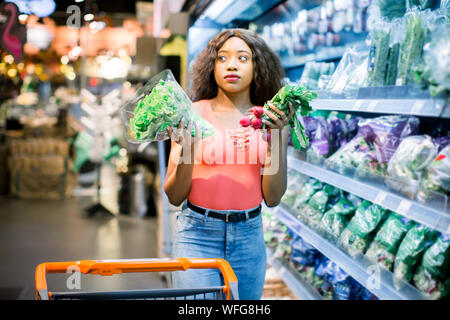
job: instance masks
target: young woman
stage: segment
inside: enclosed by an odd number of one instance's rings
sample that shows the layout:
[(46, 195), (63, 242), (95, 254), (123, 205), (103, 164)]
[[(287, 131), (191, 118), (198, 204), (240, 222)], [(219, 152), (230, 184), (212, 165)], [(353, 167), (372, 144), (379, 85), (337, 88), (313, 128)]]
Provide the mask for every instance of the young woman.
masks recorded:
[[(172, 140), (170, 158), (164, 188), (170, 202), (177, 206), (186, 201), (177, 219), (173, 251), (173, 257), (222, 258), (229, 262), (238, 279), (239, 299), (261, 299), (266, 269), (266, 258), (261, 215), (261, 203), (263, 199), (268, 207), (277, 206), (286, 189), (286, 155), (288, 140), (288, 123), (293, 114), (292, 106), (288, 115), (274, 108), (264, 113), (272, 120), (264, 122), (272, 131), (270, 142), (266, 141), (262, 132), (251, 127), (241, 128), (240, 120), (254, 106), (261, 106), (273, 97), (281, 87), (284, 73), (279, 60), (256, 33), (242, 29), (228, 29), (214, 37), (196, 59), (193, 69), (193, 82), (191, 92), (194, 110), (215, 127), (215, 135), (201, 140), (190, 135), (192, 123), (183, 132), (183, 122), (177, 130), (167, 129)], [(173, 276), (174, 287), (197, 287), (221, 285), (220, 274), (215, 270), (191, 270), (184, 272), (175, 272)]]

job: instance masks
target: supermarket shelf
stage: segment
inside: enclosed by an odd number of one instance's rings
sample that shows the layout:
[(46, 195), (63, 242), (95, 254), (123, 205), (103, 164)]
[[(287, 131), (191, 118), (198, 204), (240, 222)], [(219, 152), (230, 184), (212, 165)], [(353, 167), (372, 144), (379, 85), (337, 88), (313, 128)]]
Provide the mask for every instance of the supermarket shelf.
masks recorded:
[(401, 287), (397, 289), (394, 286), (393, 274), (386, 270), (375, 265), (371, 262), (363, 255), (359, 255), (355, 257), (350, 256), (335, 245), (327, 240), (318, 233), (296, 218), (285, 205), (281, 205), (271, 210), (275, 216), (290, 229), (313, 246), (328, 258), (335, 263), (348, 274), (382, 300), (425, 300), (426, 298), (422, 293), (410, 284), (401, 280)]
[(450, 234), (450, 215), (446, 206), (447, 201), (444, 201), (444, 208), (441, 202), (437, 204), (431, 203), (430, 205), (411, 200), (390, 191), (384, 184), (357, 180), (340, 174), (323, 167), (309, 163), (299, 158), (298, 154), (291, 148), (289, 148), (288, 163), (288, 167), (296, 170), (299, 172), (336, 187), (377, 204), (381, 205), (385, 208), (403, 215), (408, 218), (423, 224), (442, 233)]
[(283, 263), (274, 257), (271, 249), (266, 248), (267, 258), (269, 264), (276, 270), (278, 274), (284, 282), (289, 288), (296, 296), (298, 298), (302, 300), (322, 300), (323, 298), (312, 286), (303, 279), (293, 267)]
[(325, 110), (346, 111), (376, 113), (399, 114), (432, 117), (450, 118), (450, 108), (446, 105), (445, 100), (441, 99), (316, 99), (311, 104), (312, 108), (316, 110)]

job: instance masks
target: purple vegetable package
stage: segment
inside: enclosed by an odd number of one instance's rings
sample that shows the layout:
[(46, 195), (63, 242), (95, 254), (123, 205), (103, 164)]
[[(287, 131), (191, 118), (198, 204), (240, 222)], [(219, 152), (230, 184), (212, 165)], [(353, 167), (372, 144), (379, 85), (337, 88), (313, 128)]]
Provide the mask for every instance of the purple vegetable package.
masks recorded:
[(312, 117), (306, 116), (308, 117), (304, 117), (305, 131), (310, 141), (310, 145), (308, 148), (312, 150), (316, 156), (321, 157), (326, 157), (330, 152), (330, 146), (328, 137), (328, 133), (327, 122), (325, 118), (320, 116)]
[(418, 130), (419, 122), (418, 118), (414, 117), (398, 116), (384, 116), (365, 120), (359, 122), (359, 133), (362, 134), (367, 141), (373, 142), (375, 151), (375, 155), (378, 161), (382, 163), (387, 163), (390, 159), (403, 139), (408, 136), (417, 134)]

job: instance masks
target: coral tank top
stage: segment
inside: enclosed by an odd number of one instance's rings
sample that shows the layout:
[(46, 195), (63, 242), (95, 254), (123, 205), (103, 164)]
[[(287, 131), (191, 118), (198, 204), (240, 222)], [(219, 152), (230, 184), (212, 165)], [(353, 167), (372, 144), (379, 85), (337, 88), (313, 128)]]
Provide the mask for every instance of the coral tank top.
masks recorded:
[(255, 208), (262, 202), (261, 177), (261, 172), (266, 156), (267, 142), (263, 139), (261, 130), (255, 130), (251, 127), (234, 129), (224, 128), (216, 119), (209, 100), (199, 100), (202, 112), (201, 116), (215, 127), (214, 135), (201, 140), (198, 147), (192, 175), (192, 186), (187, 200), (198, 206), (214, 210), (245, 210)]

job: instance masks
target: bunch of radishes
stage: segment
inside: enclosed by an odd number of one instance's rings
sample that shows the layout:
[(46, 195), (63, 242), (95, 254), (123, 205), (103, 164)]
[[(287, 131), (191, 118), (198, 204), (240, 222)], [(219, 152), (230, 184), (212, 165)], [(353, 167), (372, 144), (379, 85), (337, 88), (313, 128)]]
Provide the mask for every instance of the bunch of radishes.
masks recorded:
[[(240, 123), (242, 127), (246, 127), (250, 126), (254, 128), (255, 130), (260, 129), (263, 127), (262, 117), (264, 113), (264, 111), (263, 107), (257, 106), (253, 107), (249, 110), (250, 115), (243, 117), (240, 121)], [(267, 131), (264, 136), (268, 142), (271, 138), (270, 132), (270, 128), (267, 128)]]

